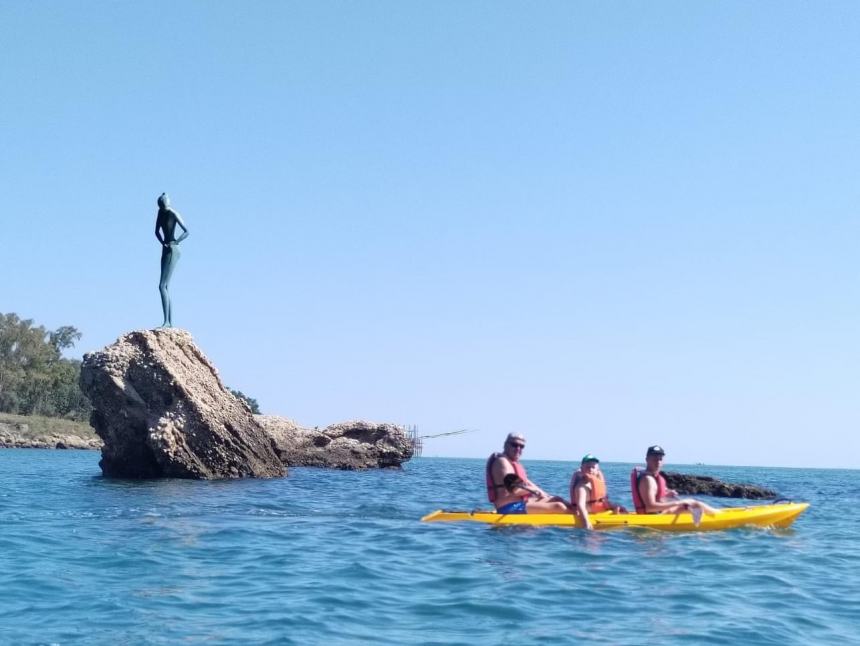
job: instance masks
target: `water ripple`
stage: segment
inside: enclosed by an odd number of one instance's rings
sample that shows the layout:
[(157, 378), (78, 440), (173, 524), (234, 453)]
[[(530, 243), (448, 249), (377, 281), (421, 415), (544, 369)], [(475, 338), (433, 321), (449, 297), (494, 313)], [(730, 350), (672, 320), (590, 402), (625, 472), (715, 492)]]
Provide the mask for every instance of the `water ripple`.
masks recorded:
[[(308, 643), (457, 644), (572, 644), (586, 641), (597, 644), (760, 644), (857, 643), (854, 629), (860, 610), (858, 519), (844, 509), (855, 509), (860, 493), (855, 472), (726, 468), (708, 471), (717, 476), (760, 483), (814, 505), (788, 530), (745, 529), (731, 532), (671, 535), (648, 531), (589, 533), (577, 529), (420, 524), (418, 518), (434, 508), (473, 508), (483, 503), (480, 460), (417, 460), (402, 471), (351, 472), (293, 469), (288, 479), (229, 482), (113, 481), (99, 477), (95, 453), (5, 450), (0, 457), (0, 642), (20, 644), (304, 644)], [(530, 472), (548, 488), (564, 492), (572, 465), (556, 462), (530, 464)], [(610, 490), (625, 493), (628, 465), (605, 465)]]

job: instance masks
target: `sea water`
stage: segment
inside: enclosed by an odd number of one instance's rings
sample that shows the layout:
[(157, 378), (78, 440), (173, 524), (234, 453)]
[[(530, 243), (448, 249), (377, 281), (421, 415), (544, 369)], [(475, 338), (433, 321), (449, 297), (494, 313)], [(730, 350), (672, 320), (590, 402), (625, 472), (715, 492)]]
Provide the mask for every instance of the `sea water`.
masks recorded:
[[(110, 480), (100, 476), (97, 451), (0, 450), (0, 644), (306, 644), (327, 643), (420, 644), (573, 644), (860, 644), (860, 471), (696, 466), (681, 469), (774, 488), (784, 497), (813, 504), (788, 530), (752, 528), (710, 533), (669, 534), (648, 530), (589, 532), (573, 528), (494, 527), (468, 523), (420, 523), (421, 516), (437, 508), (471, 509), (485, 505), (482, 460), (417, 458), (400, 470), (353, 472), (296, 468), (284, 479), (204, 482), (175, 480), (139, 481)], [(573, 463), (525, 461), (531, 477), (546, 489), (565, 494)], [(628, 465), (604, 464), (611, 496), (629, 504)]]

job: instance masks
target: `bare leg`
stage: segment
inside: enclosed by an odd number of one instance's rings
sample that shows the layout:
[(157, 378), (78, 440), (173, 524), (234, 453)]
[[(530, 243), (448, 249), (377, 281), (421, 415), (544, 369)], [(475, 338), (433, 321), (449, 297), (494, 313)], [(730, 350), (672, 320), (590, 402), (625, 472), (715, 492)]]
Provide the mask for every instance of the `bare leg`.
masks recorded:
[(706, 515), (711, 516), (718, 514), (719, 510), (712, 507), (703, 502), (692, 499), (685, 499), (659, 513), (668, 514), (677, 514), (686, 512), (693, 508), (701, 509)]
[(700, 509), (707, 515), (712, 516), (718, 514), (719, 510), (710, 506), (703, 502), (699, 501), (693, 501), (693, 505), (690, 505)]
[(526, 502), (526, 511), (530, 514), (570, 514), (575, 511), (570, 507), (560, 498), (555, 497), (551, 499), (537, 500), (530, 500)]
[(161, 297), (164, 321), (161, 327), (172, 327), (172, 306), (168, 289), (170, 280), (174, 269), (179, 257), (179, 252), (178, 247), (174, 246), (163, 247), (161, 262), (161, 276), (159, 284), (159, 289)]

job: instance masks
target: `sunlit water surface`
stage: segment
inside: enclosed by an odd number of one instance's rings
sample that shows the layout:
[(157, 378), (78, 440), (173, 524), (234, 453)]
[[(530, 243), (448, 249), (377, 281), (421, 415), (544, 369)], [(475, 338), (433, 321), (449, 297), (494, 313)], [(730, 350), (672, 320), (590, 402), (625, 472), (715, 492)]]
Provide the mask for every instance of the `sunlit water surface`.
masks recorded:
[[(285, 479), (208, 482), (168, 480), (141, 482), (102, 479), (96, 452), (0, 450), (0, 644), (203, 644), (412, 643), (507, 644), (568, 643), (627, 644), (860, 644), (860, 471), (698, 467), (683, 469), (773, 487), (787, 498), (811, 501), (812, 507), (788, 530), (743, 529), (717, 533), (665, 534), (644, 530), (591, 533), (571, 528), (496, 528), (474, 524), (424, 524), (418, 518), (437, 507), (470, 509), (485, 504), (480, 460), (416, 459), (400, 471), (344, 472), (295, 468)], [(525, 461), (531, 477), (547, 489), (565, 493), (572, 463)], [(629, 465), (604, 465), (611, 493), (627, 501)]]

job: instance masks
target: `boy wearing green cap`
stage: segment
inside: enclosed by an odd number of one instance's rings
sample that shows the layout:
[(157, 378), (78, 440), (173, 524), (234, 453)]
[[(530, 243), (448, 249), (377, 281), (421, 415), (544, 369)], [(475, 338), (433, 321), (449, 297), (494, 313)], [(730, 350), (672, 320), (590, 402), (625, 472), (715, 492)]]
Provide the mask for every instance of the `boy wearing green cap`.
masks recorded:
[(615, 513), (628, 513), (623, 506), (613, 503), (608, 497), (605, 481), (599, 467), (599, 458), (589, 453), (582, 457), (580, 468), (573, 473), (570, 484), (570, 499), (577, 512), (582, 519), (586, 529), (594, 529), (588, 514), (611, 510)]

